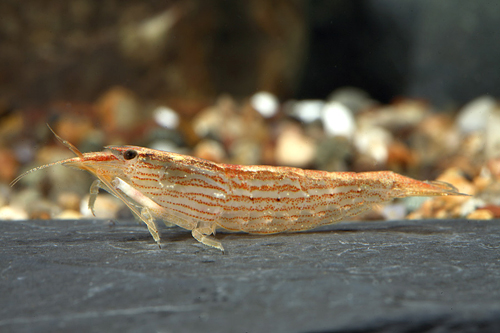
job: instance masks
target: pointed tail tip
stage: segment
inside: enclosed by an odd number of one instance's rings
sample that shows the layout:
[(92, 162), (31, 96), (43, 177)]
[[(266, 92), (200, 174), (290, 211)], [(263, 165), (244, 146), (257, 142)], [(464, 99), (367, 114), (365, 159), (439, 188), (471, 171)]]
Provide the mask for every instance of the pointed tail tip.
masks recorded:
[(434, 180), (432, 181), (424, 181), (424, 184), (425, 183), (432, 186), (433, 188), (429, 190), (434, 194), (437, 195), (452, 196), (450, 195), (457, 196), (471, 196), (470, 194), (462, 193), (453, 185), (449, 183), (442, 181)]

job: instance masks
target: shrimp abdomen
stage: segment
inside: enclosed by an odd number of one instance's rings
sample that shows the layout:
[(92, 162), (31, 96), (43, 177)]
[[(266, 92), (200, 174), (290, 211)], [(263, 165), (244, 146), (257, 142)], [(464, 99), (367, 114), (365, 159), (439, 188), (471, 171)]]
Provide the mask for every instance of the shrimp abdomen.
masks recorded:
[(377, 204), (389, 201), (395, 198), (410, 196), (454, 195), (459, 194), (450, 184), (438, 182), (423, 182), (388, 171), (359, 173), (349, 172), (332, 173), (323, 171), (315, 171), (290, 168), (250, 167), (229, 174), (228, 178), (232, 191), (218, 220), (218, 224), (223, 228), (253, 233), (271, 233), (307, 230), (322, 225), (333, 223), (368, 210)]

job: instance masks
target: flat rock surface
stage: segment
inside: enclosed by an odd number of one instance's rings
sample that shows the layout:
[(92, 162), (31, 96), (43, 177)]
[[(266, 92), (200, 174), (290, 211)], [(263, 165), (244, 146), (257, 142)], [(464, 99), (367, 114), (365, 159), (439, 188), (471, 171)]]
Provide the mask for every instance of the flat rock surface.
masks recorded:
[(225, 254), (197, 243), (188, 232), (175, 228), (162, 228), (162, 249), (158, 248), (145, 227), (134, 221), (118, 221), (88, 220), (66, 221), (55, 220), (33, 221), (0, 221), (0, 332), (54, 332), (61, 331), (84, 332), (181, 332), (186, 331), (227, 332), (315, 332), (324, 331), (347, 332), (442, 332), (455, 331), (500, 332), (500, 221), (443, 220), (342, 223), (303, 233), (262, 236), (221, 232), (217, 235), (227, 250)]

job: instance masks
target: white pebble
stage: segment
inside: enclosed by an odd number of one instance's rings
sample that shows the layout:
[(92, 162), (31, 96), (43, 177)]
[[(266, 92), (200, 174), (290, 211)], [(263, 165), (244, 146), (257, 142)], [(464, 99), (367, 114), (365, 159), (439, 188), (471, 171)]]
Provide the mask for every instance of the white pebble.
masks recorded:
[(322, 111), (321, 117), (323, 122), (324, 128), (326, 133), (331, 136), (341, 136), (349, 138), (353, 138), (352, 137), (356, 128), (356, 123), (351, 110), (344, 105), (338, 102), (328, 102), (324, 107)]
[(24, 220), (28, 219), (28, 214), (23, 210), (19, 208), (9, 206), (5, 206), (0, 208), (0, 220)]
[(172, 109), (165, 106), (160, 106), (153, 111), (153, 116), (156, 122), (161, 126), (168, 129), (175, 129), (178, 127), (179, 123), (179, 117), (177, 113)]
[(460, 209), (460, 212), (461, 216), (466, 216), (470, 214), (476, 210), (477, 209), (486, 205), (486, 203), (483, 199), (472, 197), (470, 197), (470, 199), (463, 203)]
[(403, 220), (407, 214), (407, 210), (404, 204), (390, 204), (385, 206), (384, 206), (381, 212), (381, 213), (385, 220)]
[(368, 127), (359, 129), (354, 137), (354, 146), (356, 147), (357, 151), (364, 155), (369, 156), (374, 159), (377, 163), (381, 164), (385, 164), (387, 162), (388, 154), (388, 144), (392, 141), (392, 137), (391, 133), (384, 129), (380, 127)]
[(495, 99), (489, 96), (483, 96), (473, 100), (464, 106), (458, 114), (456, 122), (459, 129), (461, 133), (466, 134), (473, 132), (485, 130), (489, 121), (489, 118), (492, 111), (496, 106), (496, 102)]
[(268, 118), (272, 117), (278, 112), (279, 106), (279, 102), (277, 98), (272, 94), (268, 92), (259, 92), (250, 97), (250, 102), (253, 108), (259, 112), (263, 117)]
[(320, 119), (322, 110), (324, 108), (325, 102), (321, 100), (305, 100), (299, 101), (290, 102), (289, 111), (291, 116), (295, 117), (301, 121), (305, 123), (310, 123)]

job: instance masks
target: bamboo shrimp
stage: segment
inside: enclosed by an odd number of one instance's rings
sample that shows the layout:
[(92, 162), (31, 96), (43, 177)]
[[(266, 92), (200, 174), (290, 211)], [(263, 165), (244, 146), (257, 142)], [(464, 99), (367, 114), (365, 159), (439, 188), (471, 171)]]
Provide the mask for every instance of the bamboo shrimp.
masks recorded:
[(175, 225), (191, 231), (193, 237), (201, 243), (224, 251), (222, 244), (214, 236), (217, 228), (259, 234), (302, 231), (333, 223), (368, 210), (376, 204), (410, 196), (435, 196), (464, 195), (450, 184), (436, 181), (419, 181), (390, 171), (368, 172), (333, 172), (306, 170), (290, 167), (260, 166), (250, 166), (223, 164), (180, 154), (134, 146), (107, 146), (105, 151), (82, 153), (74, 146), (54, 133), (57, 139), (74, 153), (76, 157), (40, 166), (23, 173), (10, 184), (13, 185), (27, 174), (56, 165), (63, 165), (87, 171), (97, 177), (90, 187), (89, 207), (94, 214), (94, 205), (99, 189), (104, 189), (123, 201), (133, 213), (146, 224), (154, 240), (161, 245), (156, 220), (163, 220), (166, 225)]

